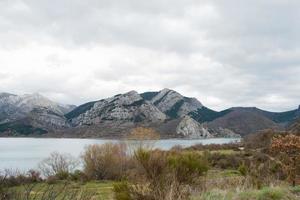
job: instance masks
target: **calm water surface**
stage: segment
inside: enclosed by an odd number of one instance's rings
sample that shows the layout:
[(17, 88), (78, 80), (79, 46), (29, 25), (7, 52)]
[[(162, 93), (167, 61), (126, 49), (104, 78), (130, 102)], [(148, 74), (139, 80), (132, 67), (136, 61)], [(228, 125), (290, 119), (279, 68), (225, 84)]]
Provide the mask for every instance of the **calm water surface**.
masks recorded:
[[(37, 168), (38, 163), (48, 156), (54, 151), (62, 153), (68, 153), (76, 157), (80, 156), (86, 146), (92, 144), (103, 144), (109, 142), (119, 142), (119, 140), (91, 139), (56, 139), (34, 138), (0, 138), (0, 169), (16, 169), (25, 170)], [(201, 143), (202, 144), (221, 144), (240, 141), (239, 139), (227, 138), (215, 138), (213, 139), (190, 140), (174, 139), (160, 140), (155, 143), (155, 147), (166, 150), (171, 148), (176, 145), (180, 145), (186, 147)]]

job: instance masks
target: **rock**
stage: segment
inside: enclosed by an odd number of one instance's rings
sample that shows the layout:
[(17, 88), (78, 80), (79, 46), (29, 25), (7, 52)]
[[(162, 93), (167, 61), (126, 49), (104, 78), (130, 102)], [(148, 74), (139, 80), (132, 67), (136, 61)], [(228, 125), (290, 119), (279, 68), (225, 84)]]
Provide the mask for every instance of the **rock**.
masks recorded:
[(190, 98), (182, 96), (182, 95), (175, 91), (168, 89), (164, 89), (159, 92), (149, 93), (147, 94), (152, 94), (152, 98), (149, 98), (149, 95), (145, 95), (150, 102), (154, 104), (158, 109), (167, 115), (171, 118), (175, 118), (182, 117), (193, 111), (195, 111), (201, 108), (202, 108), (202, 104), (195, 98)]
[(214, 136), (209, 132), (207, 128), (204, 128), (204, 126), (200, 124), (189, 116), (184, 116), (180, 123), (178, 125), (176, 131), (177, 134), (180, 135), (184, 136), (186, 138), (193, 139), (197, 139), (210, 138)]
[(89, 125), (96, 124), (100, 123), (104, 121), (130, 121), (138, 123), (143, 122), (162, 122), (166, 119), (166, 115), (153, 105), (149, 102), (144, 100), (136, 91), (131, 91), (124, 94), (117, 95), (113, 97), (101, 100), (96, 102), (88, 109), (83, 113), (76, 117), (71, 120), (72, 124), (76, 126), (81, 125)]

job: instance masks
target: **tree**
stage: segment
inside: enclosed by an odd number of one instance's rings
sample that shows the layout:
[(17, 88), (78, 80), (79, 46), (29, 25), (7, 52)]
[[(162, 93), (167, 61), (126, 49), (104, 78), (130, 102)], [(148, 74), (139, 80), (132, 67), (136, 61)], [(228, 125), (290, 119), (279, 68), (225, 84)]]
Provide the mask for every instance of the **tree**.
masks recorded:
[(297, 167), (297, 163), (299, 162), (300, 158), (300, 136), (298, 136), (291, 134), (287, 134), (289, 135), (283, 136), (281, 135), (272, 139), (271, 148), (272, 153), (276, 153), (283, 165), (285, 170), (286, 171), (289, 178), (292, 182), (292, 183), (294, 187), (296, 183)]
[(43, 174), (43, 175), (47, 177), (51, 176), (55, 176), (67, 175), (75, 170), (79, 165), (79, 161), (69, 154), (61, 154), (57, 152), (52, 152), (49, 157), (45, 159), (41, 162), (39, 164), (39, 168)]

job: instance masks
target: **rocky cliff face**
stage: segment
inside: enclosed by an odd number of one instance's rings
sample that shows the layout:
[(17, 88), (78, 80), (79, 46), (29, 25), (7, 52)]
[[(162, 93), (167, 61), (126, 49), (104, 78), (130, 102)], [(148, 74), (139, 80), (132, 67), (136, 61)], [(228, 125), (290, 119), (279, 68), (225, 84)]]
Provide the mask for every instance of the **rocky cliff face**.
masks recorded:
[[(87, 125), (93, 125), (98, 124), (102, 122), (109, 121), (116, 121), (133, 122), (140, 123), (163, 122), (167, 118), (165, 114), (149, 102), (144, 100), (135, 90), (130, 92), (105, 99), (95, 102), (87, 109), (82, 111), (83, 112), (78, 111), (78, 115), (70, 119), (70, 121), (74, 126)], [(73, 113), (77, 112), (76, 108)]]
[(207, 128), (203, 128), (205, 127), (190, 117), (188, 116), (184, 116), (178, 125), (176, 129), (176, 132), (177, 134), (186, 138), (195, 139), (212, 138), (213, 136), (208, 130)]
[(175, 118), (182, 117), (188, 114), (193, 111), (195, 111), (203, 107), (201, 103), (195, 98), (190, 98), (182, 96), (182, 95), (175, 91), (168, 89), (164, 89), (158, 92), (146, 93), (142, 94), (142, 96), (144, 96), (154, 105), (161, 111), (171, 118)]

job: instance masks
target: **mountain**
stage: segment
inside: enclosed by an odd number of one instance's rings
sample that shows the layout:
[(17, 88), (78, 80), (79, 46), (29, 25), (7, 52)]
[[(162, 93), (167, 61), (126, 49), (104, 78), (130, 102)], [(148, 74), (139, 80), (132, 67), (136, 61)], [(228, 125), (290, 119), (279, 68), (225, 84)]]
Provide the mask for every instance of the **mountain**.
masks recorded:
[(298, 134), (296, 135), (300, 135), (300, 120), (297, 120), (297, 121), (290, 125), (288, 130), (293, 133)]
[(196, 138), (203, 138), (214, 137), (201, 124), (187, 115), (192, 111), (195, 111), (202, 108), (201, 102), (193, 98), (187, 98), (174, 91), (167, 89), (157, 92), (150, 92), (139, 94), (135, 91), (117, 95), (109, 98), (84, 104), (65, 115), (74, 128), (80, 131), (79, 135), (92, 136), (108, 136), (106, 135), (112, 136), (119, 132), (119, 136), (127, 133), (133, 128), (139, 126), (144, 126), (154, 128), (160, 133), (163, 138), (173, 137)]
[(142, 93), (141, 96), (146, 100), (150, 102), (154, 105), (162, 112), (166, 114), (169, 118), (173, 118), (182, 117), (188, 114), (193, 111), (197, 111), (197, 110), (202, 108), (203, 107), (201, 103), (195, 98), (191, 98), (182, 96), (182, 95), (175, 91), (168, 89), (164, 89), (158, 92), (150, 92)]
[(72, 110), (75, 107), (71, 105), (64, 105), (56, 103), (37, 93), (34, 94), (18, 95), (7, 93), (0, 93), (0, 132), (8, 134), (19, 134), (19, 133), (27, 135), (34, 133), (46, 133), (50, 131), (54, 130), (58, 128), (64, 128), (69, 126), (64, 115)]
[(262, 110), (255, 107), (235, 107), (219, 112), (219, 116), (218, 116), (213, 120), (208, 122), (208, 128), (215, 129), (220, 127), (229, 129), (238, 134), (242, 135), (242, 136), (257, 132), (261, 130), (268, 129), (284, 130), (292, 123), (297, 119), (300, 118), (300, 108), (293, 110), (285, 112), (271, 112)]
[(290, 124), (288, 128), (289, 131), (298, 135), (300, 135), (300, 105), (298, 109), (296, 112), (296, 114), (298, 117), (297, 119), (293, 121), (294, 122)]
[(140, 94), (145, 100), (149, 101), (154, 104), (157, 108), (167, 115), (169, 118), (174, 119), (186, 116), (187, 115), (195, 120), (200, 123), (211, 121), (226, 114), (231, 111), (224, 110), (226, 111), (218, 112), (210, 109), (204, 106), (195, 98), (186, 97), (182, 95), (175, 91), (168, 89), (164, 89), (158, 92), (147, 92)]
[(39, 136), (41, 135), (55, 137), (100, 137), (119, 138), (125, 136), (134, 128), (142, 126), (152, 128), (159, 132), (162, 138), (190, 138), (233, 137), (245, 136), (266, 129), (286, 130), (284, 129), (297, 130), (300, 118), (300, 108), (285, 112), (272, 112), (266, 111), (253, 107), (234, 107), (219, 112), (204, 106), (201, 102), (194, 98), (184, 96), (174, 90), (166, 89), (159, 91), (140, 93), (133, 91), (103, 99), (86, 103), (79, 106), (65, 105), (54, 102), (39, 94), (16, 95), (8, 93), (0, 93), (0, 135), (3, 136)]
[(151, 103), (142, 98), (136, 91), (131, 91), (124, 94), (119, 94), (112, 97), (84, 104), (76, 108), (64, 116), (68, 119), (69, 124), (72, 126), (73, 130), (71, 134), (82, 135), (89, 137), (120, 137), (126, 134), (133, 128), (137, 126), (152, 126), (156, 127), (167, 119), (167, 116)]
[(290, 111), (282, 112), (271, 112), (262, 110), (255, 107), (240, 107), (232, 108), (229, 110), (240, 111), (245, 111), (258, 114), (259, 115), (261, 115), (269, 119), (278, 124), (280, 124), (284, 126), (288, 126), (287, 125), (295, 120), (300, 117), (300, 105), (299, 108)]
[(116, 121), (131, 122), (142, 123), (159, 122), (163, 121), (167, 118), (165, 114), (160, 111), (157, 107), (145, 100), (135, 91), (131, 91), (124, 94), (117, 95), (113, 97), (101, 100), (96, 102), (92, 102), (79, 107), (75, 109), (70, 113), (66, 115), (71, 123), (71, 124), (76, 126), (81, 125), (91, 125), (103, 122), (104, 121)]
[(234, 109), (229, 109), (225, 115), (221, 116), (210, 122), (208, 122), (208, 126), (212, 129), (218, 129), (219, 127), (228, 129), (242, 136), (249, 135), (247, 134), (255, 133), (260, 130), (269, 129), (283, 129), (280, 125), (268, 118), (263, 115), (249, 109), (239, 108), (232, 108)]

